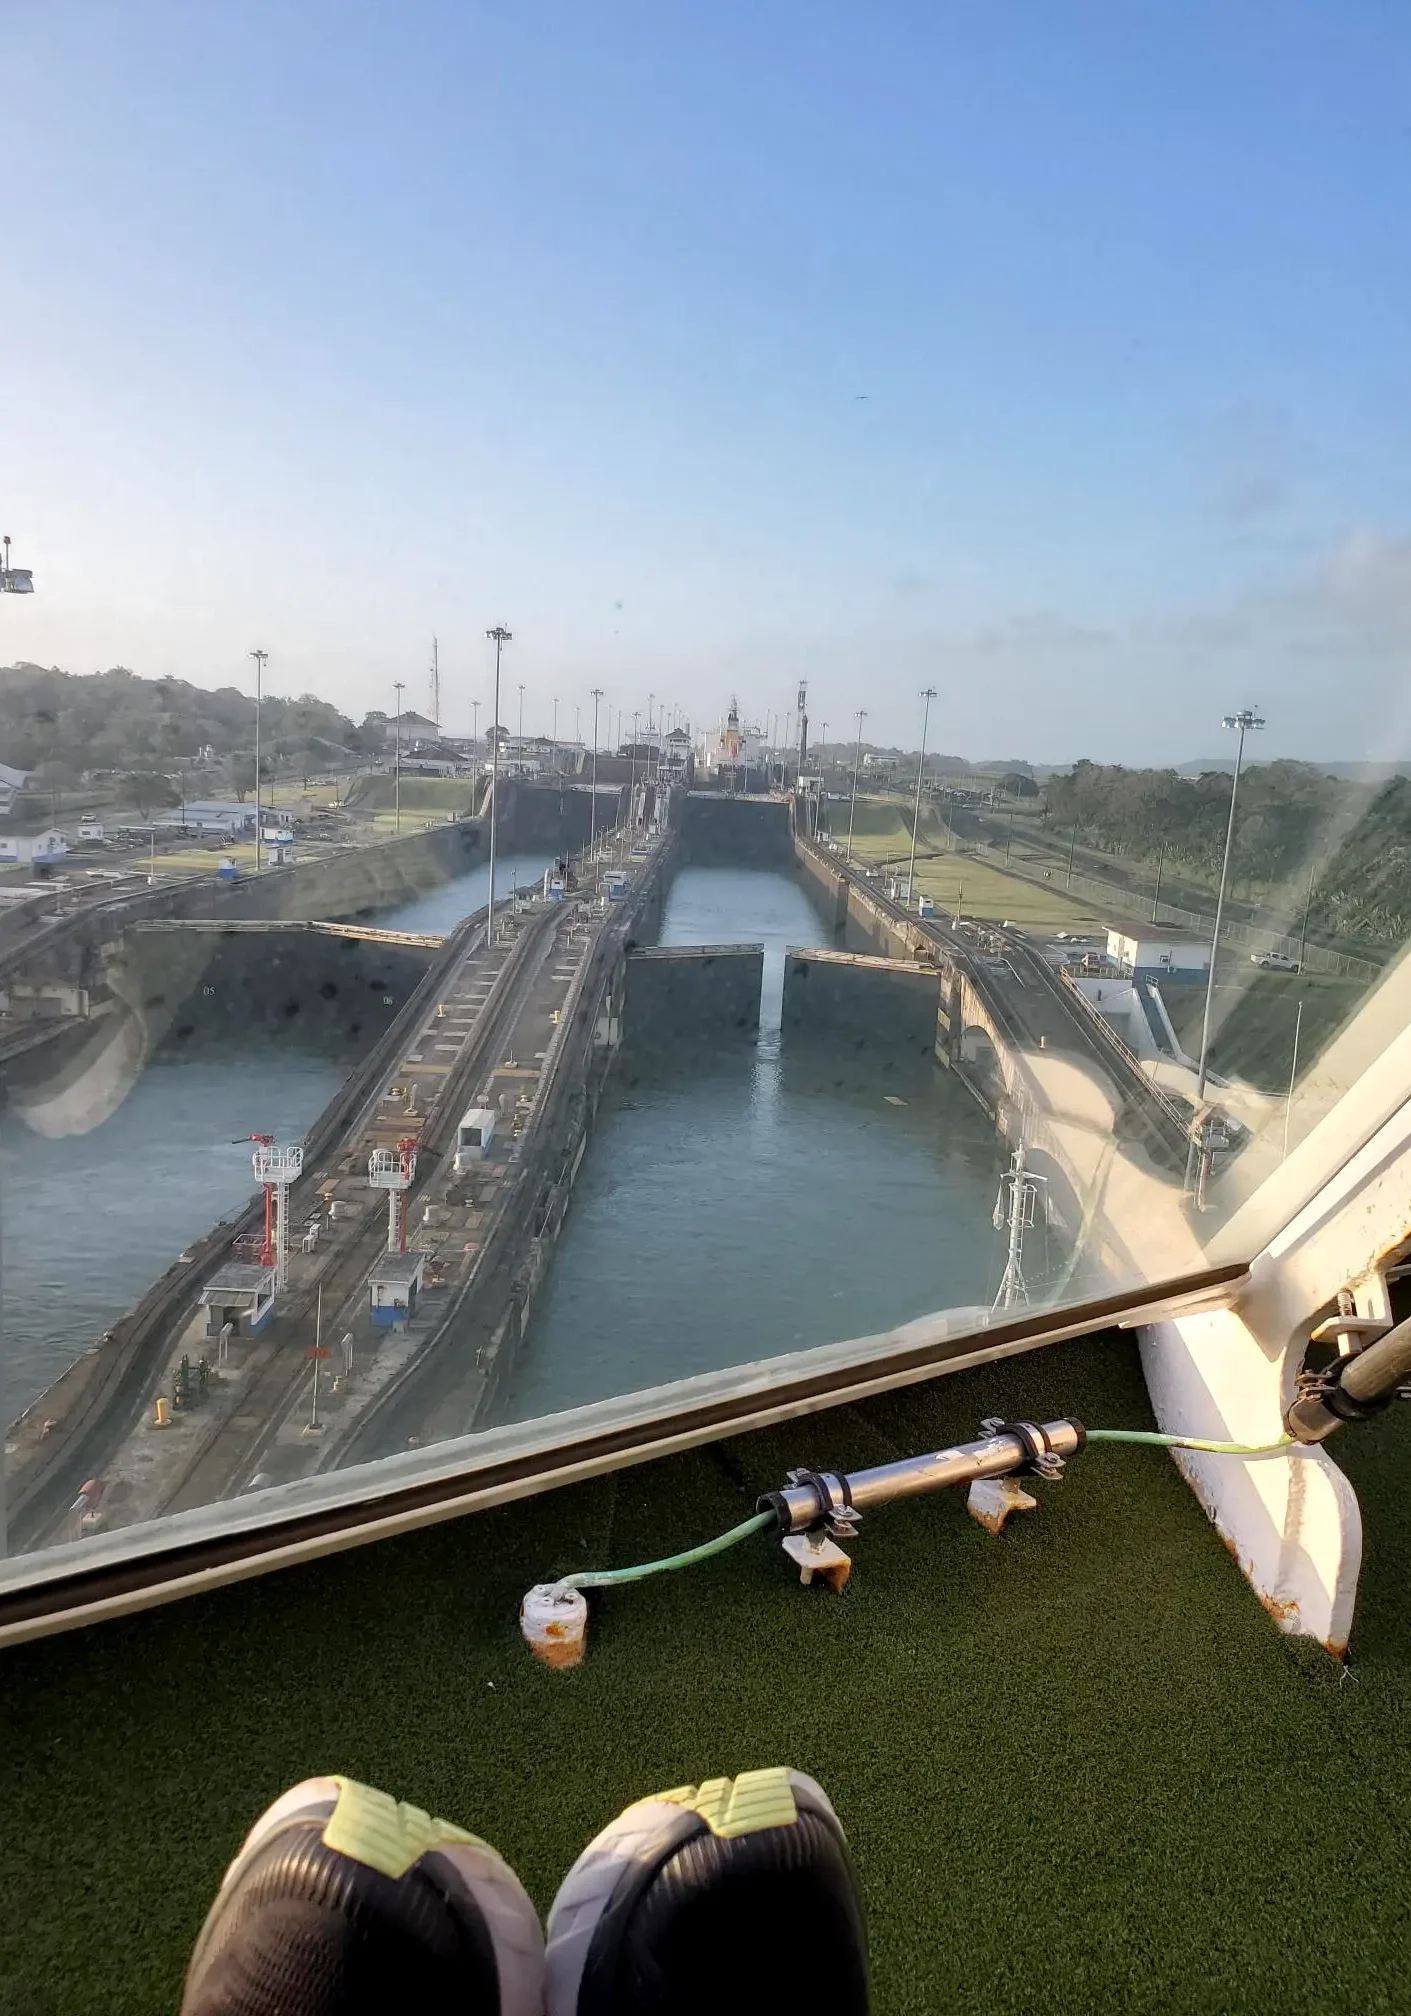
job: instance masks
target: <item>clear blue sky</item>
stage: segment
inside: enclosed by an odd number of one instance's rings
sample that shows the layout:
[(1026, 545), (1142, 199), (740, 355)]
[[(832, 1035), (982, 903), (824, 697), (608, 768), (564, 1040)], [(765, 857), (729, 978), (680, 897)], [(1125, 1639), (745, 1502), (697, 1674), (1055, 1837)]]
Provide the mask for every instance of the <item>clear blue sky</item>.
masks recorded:
[(251, 644), (266, 646), (275, 691), (318, 690), (359, 715), (402, 676), (423, 705), (431, 632), (440, 634), (448, 720), (487, 693), (486, 624), (509, 623), (530, 726), (600, 685), (629, 713), (655, 691), (712, 722), (736, 690), (747, 714), (789, 708), (801, 674), (834, 740), (862, 704), (869, 738), (916, 745), (921, 684), (938, 686), (932, 743), (963, 754), (1171, 762), (1220, 750), (1219, 714), (1253, 699), (1271, 718), (1261, 752), (1349, 757), (1411, 750), (1411, 10), (1399, 1), (1061, 0), (747, 0), (531, 0), (531, 5), (49, 2), (3, 12), (0, 515), (39, 592), (0, 603), (0, 657), (244, 682)]

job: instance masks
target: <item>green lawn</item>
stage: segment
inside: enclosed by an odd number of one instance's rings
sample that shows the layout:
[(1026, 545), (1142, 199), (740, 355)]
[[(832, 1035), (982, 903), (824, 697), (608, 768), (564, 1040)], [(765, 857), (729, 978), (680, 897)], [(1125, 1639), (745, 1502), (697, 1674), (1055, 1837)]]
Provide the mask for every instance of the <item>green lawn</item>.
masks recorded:
[[(1032, 882), (960, 852), (942, 852), (927, 860), (926, 849), (945, 849), (947, 834), (944, 820), (923, 811), (918, 843), (917, 890), (933, 896), (939, 909), (953, 916), (959, 905), (966, 916), (1010, 922), (1042, 935), (1064, 930), (1074, 933), (1105, 932), (1109, 920), (1105, 912), (1049, 883)], [(911, 808), (892, 800), (859, 797), (852, 849), (857, 860), (894, 862), (904, 875), (911, 842)], [(846, 820), (834, 819), (833, 837), (846, 842)]]

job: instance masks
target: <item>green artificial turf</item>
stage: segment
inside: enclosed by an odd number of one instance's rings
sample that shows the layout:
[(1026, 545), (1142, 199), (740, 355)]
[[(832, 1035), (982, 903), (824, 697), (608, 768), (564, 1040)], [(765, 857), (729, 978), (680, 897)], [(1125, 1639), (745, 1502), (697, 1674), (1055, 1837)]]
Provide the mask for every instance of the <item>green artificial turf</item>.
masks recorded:
[(499, 1844), (544, 1908), (580, 1846), (629, 1799), (667, 1785), (784, 1761), (814, 1772), (831, 1792), (850, 1835), (870, 1912), (877, 2011), (1321, 2011), (1407, 2007), (1411, 1914), (1404, 1882), (1411, 1773), (1411, 1669), (1402, 1596), (1411, 1553), (1401, 1488), (1411, 1419), (1394, 1413), (1336, 1443), (1363, 1494), (1368, 1526), (1361, 1622), (1351, 1672), (1277, 1634), (1165, 1454), (1095, 1446), (999, 1541), (968, 1519), (956, 1493), (869, 1514), (845, 1597), (801, 1589), (775, 1546), (754, 1542), (685, 1573), (593, 1596), (588, 1662), (569, 1675), (539, 1668), (519, 1641), (515, 1612), (525, 1586), (556, 1572), (653, 1558), (725, 1529), (795, 1464), (861, 1465), (973, 1435), (983, 1414), (1084, 1415), (1093, 1426), (1149, 1423), (1132, 1343), (1102, 1338), (916, 1388), (0, 1657), (0, 1715), (6, 1734), (0, 1833), (0, 2010), (52, 2015), (175, 2008), (184, 1960), (226, 1858), (264, 1803), (305, 1774), (342, 1769), (467, 1824)]

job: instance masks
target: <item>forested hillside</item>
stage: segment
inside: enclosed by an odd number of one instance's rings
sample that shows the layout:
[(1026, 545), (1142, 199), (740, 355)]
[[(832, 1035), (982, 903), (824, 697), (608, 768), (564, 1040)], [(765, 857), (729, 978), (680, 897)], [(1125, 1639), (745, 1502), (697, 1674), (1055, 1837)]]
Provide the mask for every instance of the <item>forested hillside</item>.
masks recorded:
[[(254, 697), (232, 686), (210, 691), (176, 679), (142, 679), (124, 667), (86, 676), (28, 664), (0, 668), (0, 760), (60, 784), (91, 770), (164, 771), (190, 762), (206, 747), (219, 759), (241, 756), (254, 748)], [(320, 768), (363, 753), (363, 739), (351, 720), (313, 694), (290, 699), (266, 695), (262, 711), (262, 745), (272, 766)]]
[[(1329, 776), (1312, 765), (1282, 761), (1250, 766), (1241, 777), (1232, 865), (1233, 887), (1248, 894), (1300, 886), (1317, 863), (1311, 920), (1338, 935), (1386, 942), (1411, 937), (1411, 781), (1398, 777), (1375, 785)], [(1229, 772), (1186, 777), (1170, 770), (1139, 770), (1084, 761), (1046, 781), (1049, 822), (1059, 827), (1074, 825), (1083, 844), (1133, 860), (1154, 862), (1164, 846), (1167, 860), (1214, 884), (1220, 869), (1232, 783)]]

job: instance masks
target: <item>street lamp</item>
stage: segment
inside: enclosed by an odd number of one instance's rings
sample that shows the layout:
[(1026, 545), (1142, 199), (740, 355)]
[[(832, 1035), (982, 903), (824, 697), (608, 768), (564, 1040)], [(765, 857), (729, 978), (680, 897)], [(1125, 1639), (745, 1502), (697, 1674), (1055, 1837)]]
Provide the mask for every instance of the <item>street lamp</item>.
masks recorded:
[(522, 748), (524, 727), (523, 720), (523, 711), (525, 687), (523, 683), (518, 683), (519, 702), (518, 717), (518, 739), (521, 745), (521, 755), (524, 753)]
[(472, 754), (474, 755), (478, 748), (478, 714), (480, 703), (478, 699), (471, 700), (473, 715)]
[(512, 639), (512, 633), (502, 624), (486, 630), (487, 638), (495, 643), (495, 668), (492, 739), (490, 836), (489, 847), (489, 880), (486, 931), (486, 946), (491, 944), (494, 927), (496, 851), (498, 805), (499, 716), (501, 657), (503, 645)]
[(640, 714), (640, 710), (634, 710), (633, 719), (633, 736), (630, 757), (629, 810), (629, 824), (636, 826), (635, 775)]
[(598, 715), (599, 703), (603, 695), (603, 689), (595, 687), (591, 691), (594, 702), (592, 762), (590, 802), (590, 842), (589, 857), (591, 861), (595, 847), (596, 831), (596, 772), (598, 741)]
[(395, 705), (394, 730), (394, 836), (400, 832), (400, 730), (401, 696), (405, 688), (405, 682), (394, 679)]
[(261, 722), (263, 669), (269, 654), (264, 649), (254, 649), (248, 654), (256, 661), (256, 678), (257, 684), (255, 726), (254, 768), (255, 824), (255, 871), (257, 875), (261, 872), (262, 856), (260, 800), (261, 776)]
[[(1232, 847), (1237, 797), (1246, 733), (1265, 728), (1266, 722), (1255, 709), (1247, 708), (1222, 718), (1224, 729), (1237, 729), (1238, 736), (1225, 843), (1218, 893), (1204, 1008), (1195, 1099), (1197, 1112), (1204, 1098), (1207, 1080), (1211, 1021), (1219, 942)], [(1193, 1135), (1188, 1163), (1188, 1178), (1196, 1153), (1196, 1142)]]
[(914, 877), (926, 741), (930, 703), (937, 697), (936, 689), (929, 687), (923, 690), (923, 724), (914, 809), (913, 832), (907, 889), (907, 897), (909, 902), (915, 898)]
[(856, 716), (857, 726), (856, 752), (852, 784), (847, 852), (847, 860), (851, 864), (853, 849), (853, 838), (858, 778), (860, 767), (862, 726), (867, 710), (859, 709)]

